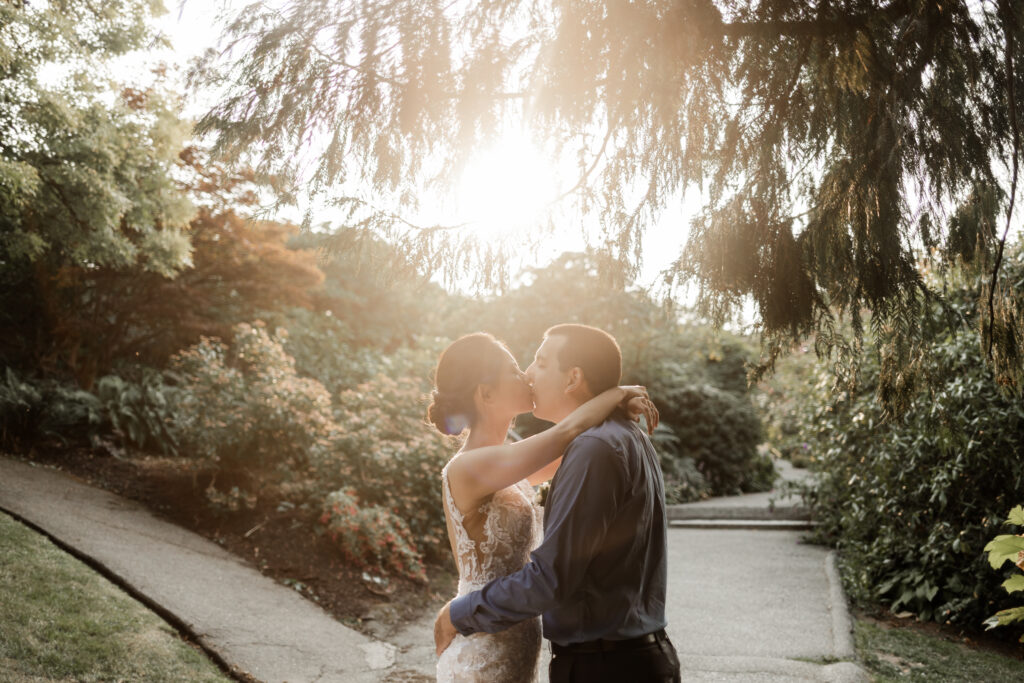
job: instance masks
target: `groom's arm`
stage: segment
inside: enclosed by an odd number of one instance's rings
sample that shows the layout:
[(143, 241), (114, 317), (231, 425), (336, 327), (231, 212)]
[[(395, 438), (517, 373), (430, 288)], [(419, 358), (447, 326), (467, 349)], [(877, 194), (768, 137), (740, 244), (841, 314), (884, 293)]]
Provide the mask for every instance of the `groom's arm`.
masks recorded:
[(531, 561), (519, 571), (492, 581), (481, 589), (454, 600), (450, 607), (451, 621), (460, 634), (467, 635), (477, 632), (497, 632), (554, 608), (577, 590), (594, 555), (599, 551), (625, 492), (626, 477), (624, 460), (607, 442), (585, 435), (576, 439), (567, 451), (548, 498), (544, 542), (531, 555)]

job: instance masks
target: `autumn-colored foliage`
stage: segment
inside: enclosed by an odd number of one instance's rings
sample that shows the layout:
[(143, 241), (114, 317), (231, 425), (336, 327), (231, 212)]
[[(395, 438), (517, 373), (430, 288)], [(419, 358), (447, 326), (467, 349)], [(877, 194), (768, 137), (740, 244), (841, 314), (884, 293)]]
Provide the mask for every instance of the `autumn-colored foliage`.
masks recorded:
[(160, 366), (174, 353), (204, 336), (228, 337), (233, 324), (253, 319), (260, 311), (313, 305), (313, 292), (324, 281), (313, 250), (292, 250), (287, 244), (299, 228), (285, 224), (253, 221), (230, 208), (214, 208), (227, 199), (219, 192), (236, 195), (243, 182), (236, 177), (218, 176), (225, 187), (212, 187), (213, 178), (199, 175), (192, 185), (201, 190), (214, 206), (201, 206), (190, 224), (192, 264), (171, 277), (143, 268), (102, 267), (95, 264), (69, 263), (55, 266), (43, 260), (28, 268), (6, 268), (3, 297), (11, 333), (0, 342), (0, 353), (11, 365), (33, 367), (45, 375), (72, 376), (82, 388), (91, 388), (97, 378), (109, 372), (118, 360)]

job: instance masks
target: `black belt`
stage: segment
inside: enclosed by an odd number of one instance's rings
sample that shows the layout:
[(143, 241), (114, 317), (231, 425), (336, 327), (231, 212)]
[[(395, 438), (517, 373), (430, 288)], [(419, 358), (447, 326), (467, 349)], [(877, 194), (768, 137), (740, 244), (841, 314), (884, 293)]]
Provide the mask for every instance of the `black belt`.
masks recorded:
[(556, 643), (551, 643), (551, 650), (554, 655), (583, 654), (632, 650), (668, 639), (665, 630), (661, 630), (641, 636), (623, 640), (613, 640), (601, 639), (566, 645), (560, 645)]

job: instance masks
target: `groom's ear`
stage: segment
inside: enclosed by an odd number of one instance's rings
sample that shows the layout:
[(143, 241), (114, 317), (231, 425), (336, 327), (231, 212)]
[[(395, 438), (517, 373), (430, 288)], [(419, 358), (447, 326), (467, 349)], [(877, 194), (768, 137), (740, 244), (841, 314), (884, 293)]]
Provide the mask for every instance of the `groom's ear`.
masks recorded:
[(577, 391), (583, 387), (585, 382), (585, 378), (580, 367), (574, 367), (569, 370), (565, 393), (569, 394)]
[(491, 400), (494, 394), (493, 387), (487, 384), (479, 384), (476, 389), (475, 393), (476, 397), (480, 402), (485, 404)]

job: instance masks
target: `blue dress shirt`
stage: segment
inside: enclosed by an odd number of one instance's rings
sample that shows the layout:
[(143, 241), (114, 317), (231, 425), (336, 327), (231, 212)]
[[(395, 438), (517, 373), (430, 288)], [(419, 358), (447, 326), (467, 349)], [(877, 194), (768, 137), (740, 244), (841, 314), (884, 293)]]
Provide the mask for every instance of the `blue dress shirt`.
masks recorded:
[(666, 521), (663, 480), (658, 458), (646, 433), (630, 420), (615, 416), (577, 437), (570, 445), (551, 484), (544, 515), (544, 540), (524, 567), (452, 602), (450, 612), (453, 624), (461, 635), (483, 632), (494, 633), (541, 614), (545, 638), (562, 645), (600, 639), (622, 640), (643, 635), (665, 627), (666, 561)]

